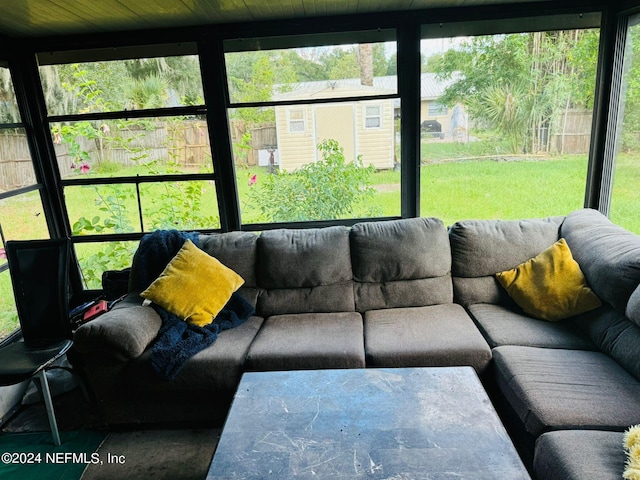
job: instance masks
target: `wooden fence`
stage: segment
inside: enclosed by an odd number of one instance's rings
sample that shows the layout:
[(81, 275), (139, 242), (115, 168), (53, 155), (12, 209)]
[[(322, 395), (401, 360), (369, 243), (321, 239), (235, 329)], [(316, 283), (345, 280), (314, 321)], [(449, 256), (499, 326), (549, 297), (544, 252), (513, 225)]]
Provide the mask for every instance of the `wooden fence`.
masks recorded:
[(566, 154), (583, 154), (589, 152), (591, 135), (592, 117), (592, 112), (589, 110), (567, 110), (556, 125), (558, 133), (551, 135), (550, 142), (550, 151), (553, 153)]
[[(198, 169), (211, 164), (211, 152), (206, 122), (187, 120), (178, 122), (154, 122), (149, 129), (144, 126), (136, 126), (110, 133), (96, 139), (76, 138), (80, 150), (87, 153), (92, 168), (107, 162), (128, 166), (156, 161), (165, 164), (170, 162), (183, 167)], [(0, 192), (35, 184), (36, 180), (25, 135), (21, 133), (2, 133), (0, 137)], [(78, 171), (73, 168), (78, 166), (79, 161), (70, 154), (70, 145), (65, 143), (54, 144), (58, 165), (62, 178), (70, 177)]]

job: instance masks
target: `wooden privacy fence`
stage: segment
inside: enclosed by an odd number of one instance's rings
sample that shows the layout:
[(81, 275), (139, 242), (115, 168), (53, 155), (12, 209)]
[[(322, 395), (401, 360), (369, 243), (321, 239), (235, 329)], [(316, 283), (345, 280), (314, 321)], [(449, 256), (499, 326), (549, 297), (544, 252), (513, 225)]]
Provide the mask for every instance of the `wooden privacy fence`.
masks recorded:
[(556, 126), (557, 132), (551, 135), (550, 142), (550, 151), (553, 153), (566, 154), (581, 154), (589, 152), (591, 135), (592, 119), (592, 114), (591, 110), (571, 109), (564, 113)]
[[(138, 125), (117, 131), (113, 130), (103, 136), (93, 139), (77, 136), (76, 141), (82, 151), (88, 154), (91, 167), (97, 167), (107, 162), (127, 166), (157, 161), (163, 164), (173, 163), (183, 167), (198, 169), (211, 164), (211, 152), (206, 124), (204, 121), (185, 120), (177, 122), (153, 122), (148, 126)], [(25, 133), (0, 133), (0, 192), (35, 184), (36, 182)], [(79, 167), (79, 161), (70, 154), (70, 144), (57, 142), (54, 146), (61, 177), (66, 178), (77, 172), (72, 166)]]

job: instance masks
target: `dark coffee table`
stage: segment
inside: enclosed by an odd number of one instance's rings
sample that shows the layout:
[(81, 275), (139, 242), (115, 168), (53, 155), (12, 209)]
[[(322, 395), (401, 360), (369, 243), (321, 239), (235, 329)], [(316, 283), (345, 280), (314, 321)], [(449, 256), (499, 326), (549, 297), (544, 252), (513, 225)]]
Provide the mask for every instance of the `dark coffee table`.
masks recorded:
[(469, 367), (440, 368), (360, 369), (245, 373), (240, 383), (206, 479), (310, 478), (317, 479), (348, 479), (367, 478), (400, 480), (417, 479), (526, 479), (530, 478), (473, 369)]

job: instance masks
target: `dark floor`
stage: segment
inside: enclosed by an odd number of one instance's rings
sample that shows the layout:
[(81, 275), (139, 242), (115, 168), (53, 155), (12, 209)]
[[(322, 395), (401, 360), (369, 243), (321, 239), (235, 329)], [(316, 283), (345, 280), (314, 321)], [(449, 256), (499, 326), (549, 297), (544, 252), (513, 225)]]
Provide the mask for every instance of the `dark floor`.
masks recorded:
[[(186, 427), (182, 428), (173, 426), (169, 429), (161, 426), (128, 428), (110, 429), (101, 422), (96, 402), (87, 401), (80, 388), (54, 397), (54, 408), (60, 431), (83, 430), (92, 430), (104, 432), (108, 436), (98, 451), (101, 456), (114, 455), (127, 460), (122, 464), (89, 465), (82, 476), (82, 480), (96, 480), (120, 478), (131, 480), (145, 479), (204, 480), (220, 435), (220, 429)], [(48, 417), (43, 402), (21, 406), (0, 428), (3, 436), (15, 433), (42, 432), (49, 431)]]

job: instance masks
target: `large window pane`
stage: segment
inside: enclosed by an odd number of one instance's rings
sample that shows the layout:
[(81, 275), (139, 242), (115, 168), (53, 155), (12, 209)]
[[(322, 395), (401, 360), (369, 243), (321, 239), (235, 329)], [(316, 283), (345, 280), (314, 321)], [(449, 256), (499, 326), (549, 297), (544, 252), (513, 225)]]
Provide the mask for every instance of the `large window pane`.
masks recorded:
[[(230, 113), (237, 180), (243, 223), (304, 221), (400, 215), (400, 176), (397, 153), (399, 149), (395, 101), (391, 99), (296, 105), (278, 105), (274, 107), (234, 109)], [(259, 116), (271, 116), (272, 122), (252, 123), (244, 119)]]
[(102, 289), (101, 281), (103, 272), (109, 270), (118, 270), (130, 267), (132, 262), (134, 254), (139, 242), (125, 241), (120, 241), (116, 242), (80, 243), (75, 244), (75, 250), (81, 270), (86, 289)]
[(210, 173), (213, 169), (207, 124), (204, 118), (192, 117), (170, 117), (168, 118), (151, 118), (130, 120), (88, 121), (61, 123), (53, 123), (51, 127), (60, 173), (63, 178), (76, 178), (86, 176), (93, 178), (124, 176), (171, 174)]
[(620, 131), (618, 138), (612, 197), (611, 201), (610, 216), (613, 221), (636, 233), (640, 234), (640, 191), (638, 187), (640, 183), (640, 98), (638, 89), (640, 84), (640, 33), (639, 16), (635, 16), (630, 19), (630, 24), (627, 34), (627, 46), (625, 54), (625, 67), (623, 79), (623, 93), (620, 123)]
[(128, 60), (104, 61), (81, 63), (40, 66), (40, 73), (49, 115), (64, 115), (197, 105), (203, 104), (203, 97), (200, 70), (197, 56), (177, 56), (173, 57), (143, 58)]
[(0, 124), (20, 123), (21, 121), (11, 77), (9, 69), (6, 67), (0, 67)]
[(16, 240), (45, 239), (49, 238), (48, 229), (39, 191), (33, 191), (27, 193), (14, 196), (0, 200), (0, 231), (5, 240)]
[(465, 218), (499, 218), (512, 219), (563, 214), (583, 206), (594, 92), (598, 38), (598, 30), (569, 30), (453, 38), (425, 39), (422, 44), (421, 117), (421, 215), (438, 216), (448, 223)]
[(28, 145), (26, 134), (23, 128), (12, 128), (8, 129), (0, 129), (0, 192), (5, 192), (27, 186), (34, 185), (37, 183)]
[(215, 185), (213, 181), (184, 181), (182, 182), (169, 182), (147, 183), (140, 185), (140, 191), (143, 219), (145, 231), (160, 229), (195, 230), (204, 229), (216, 229), (221, 227), (218, 212)]
[(98, 184), (87, 186), (66, 186), (64, 192), (69, 220), (74, 235), (86, 235), (140, 232), (141, 228), (139, 219), (137, 197), (135, 185), (131, 184), (114, 184), (102, 185)]
[(231, 103), (242, 103), (293, 100), (316, 100), (322, 98), (331, 98), (371, 96), (397, 93), (396, 58), (396, 42), (378, 42), (376, 43), (348, 44), (316, 47), (226, 53), (227, 78)]

